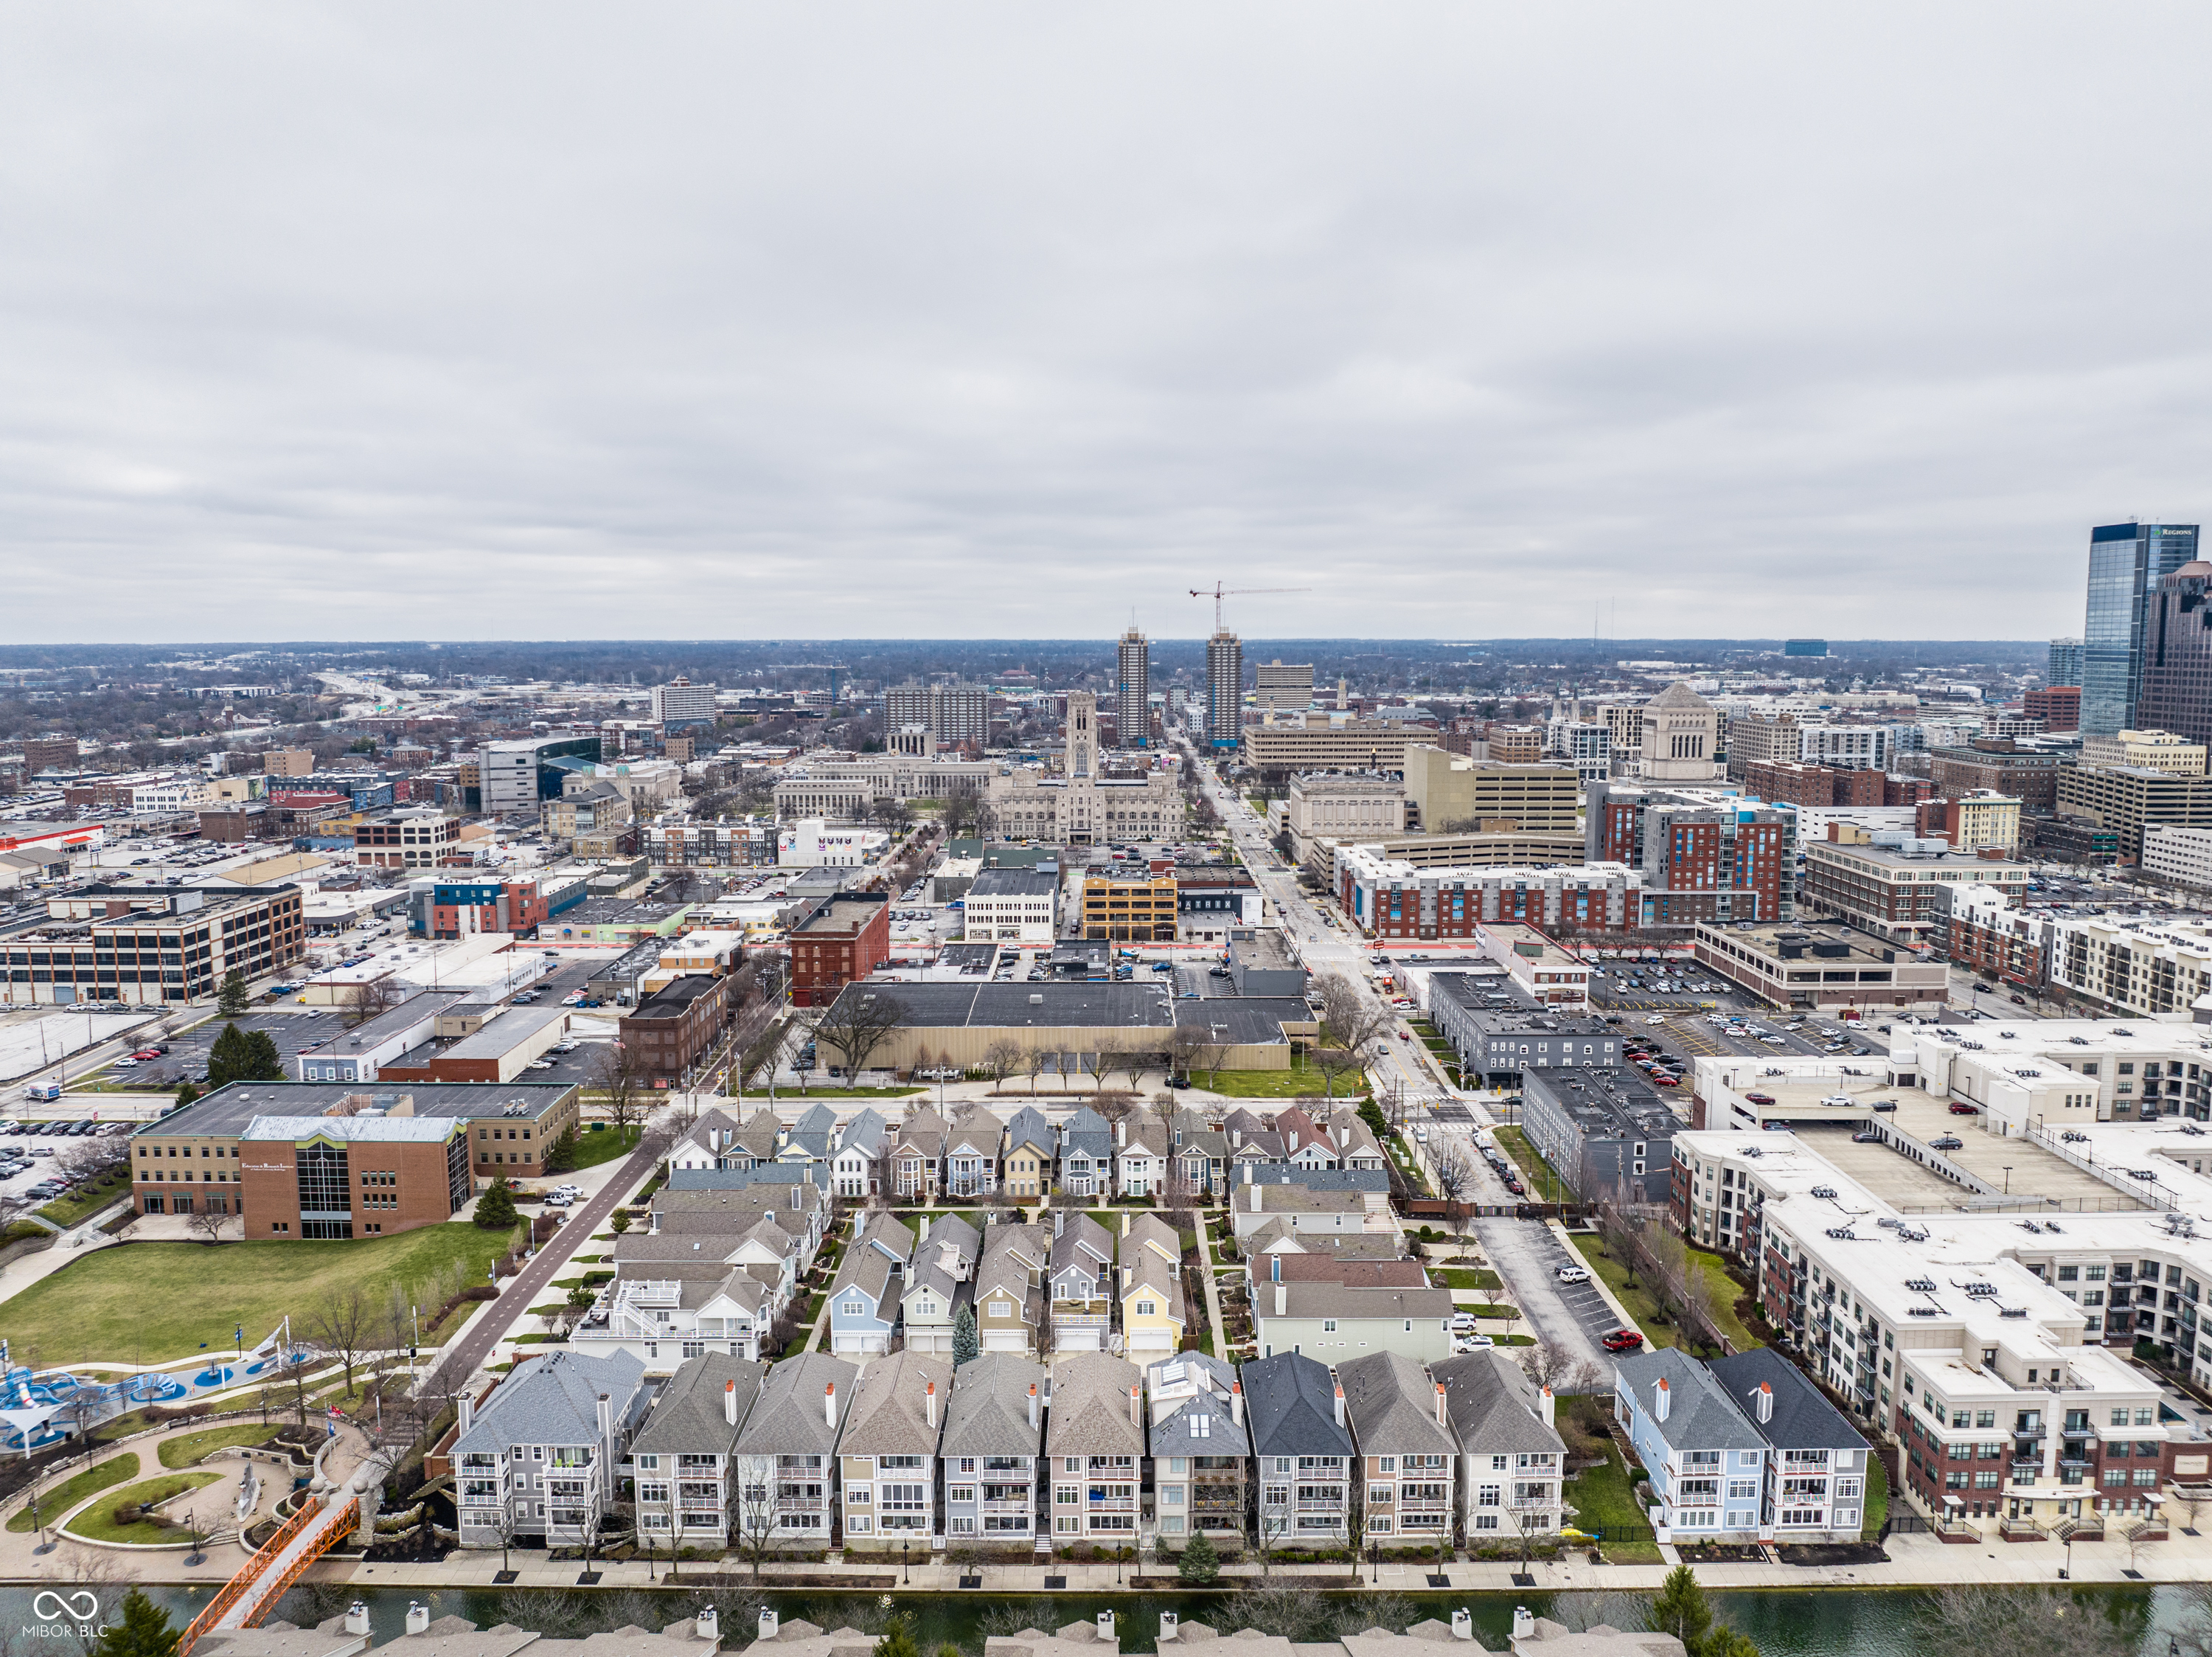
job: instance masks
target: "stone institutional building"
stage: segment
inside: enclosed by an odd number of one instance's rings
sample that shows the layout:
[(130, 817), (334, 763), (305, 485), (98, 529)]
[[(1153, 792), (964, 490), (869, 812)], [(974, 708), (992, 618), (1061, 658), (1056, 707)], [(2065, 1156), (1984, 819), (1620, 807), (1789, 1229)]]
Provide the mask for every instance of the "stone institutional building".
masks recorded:
[(1065, 748), (1061, 772), (1055, 777), (1025, 770), (994, 776), (987, 797), (1000, 835), (1082, 845), (1122, 839), (1177, 838), (1184, 832), (1185, 808), (1175, 775), (1148, 769), (1139, 775), (1116, 777), (1102, 775), (1095, 694), (1070, 692), (1064, 728)]

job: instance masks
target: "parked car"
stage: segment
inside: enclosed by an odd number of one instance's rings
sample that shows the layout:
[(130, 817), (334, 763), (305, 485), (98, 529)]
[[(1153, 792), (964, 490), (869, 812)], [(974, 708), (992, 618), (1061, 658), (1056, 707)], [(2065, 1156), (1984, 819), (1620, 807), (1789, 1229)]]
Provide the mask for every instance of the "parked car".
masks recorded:
[(1954, 1101), (1948, 1106), (1949, 1113), (1954, 1115), (1973, 1116), (1978, 1113), (1978, 1107), (1970, 1103)]
[(1771, 1106), (1777, 1102), (1773, 1095), (1756, 1092), (1746, 1093), (1745, 1097), (1747, 1102), (1761, 1106)]
[(1585, 1267), (1569, 1264), (1557, 1268), (1555, 1274), (1558, 1280), (1564, 1283), (1582, 1283), (1590, 1281), (1590, 1273)]
[(1962, 1148), (1964, 1142), (1955, 1136), (1946, 1134), (1932, 1139), (1929, 1142), (1931, 1148), (1944, 1151), (1955, 1150)]
[(1877, 1130), (1867, 1129), (1854, 1132), (1851, 1137), (1854, 1142), (1867, 1143), (1878, 1143), (1883, 1141), (1884, 1136)]
[(1618, 1329), (1601, 1337), (1601, 1343), (1607, 1351), (1617, 1353), (1636, 1350), (1644, 1344), (1644, 1337), (1638, 1331), (1623, 1328)]

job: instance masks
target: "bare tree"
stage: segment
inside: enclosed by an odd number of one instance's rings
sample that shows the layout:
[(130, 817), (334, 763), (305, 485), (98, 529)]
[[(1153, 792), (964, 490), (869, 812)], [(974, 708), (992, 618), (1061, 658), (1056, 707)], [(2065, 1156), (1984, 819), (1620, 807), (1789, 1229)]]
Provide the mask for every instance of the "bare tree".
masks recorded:
[(1440, 1197), (1455, 1205), (1468, 1203), (1475, 1189), (1476, 1170), (1475, 1159), (1461, 1139), (1431, 1136), (1431, 1162)]
[(1326, 1032), (1322, 1039), (1316, 1042), (1311, 1054), (1313, 1063), (1323, 1074), (1326, 1096), (1333, 1100), (1339, 1079), (1349, 1073), (1359, 1072), (1364, 1069), (1364, 1061), (1358, 1052), (1328, 1039)]
[(869, 1059), (909, 1022), (904, 1004), (887, 991), (862, 985), (849, 985), (816, 1024), (816, 1039), (839, 1054), (849, 1084), (868, 1068)]
[(1174, 1074), (1188, 1078), (1196, 1065), (1198, 1055), (1209, 1040), (1211, 1033), (1206, 1027), (1188, 1023), (1178, 1023), (1168, 1039), (1167, 1051), (1170, 1068)]
[(593, 1079), (603, 1095), (608, 1118), (619, 1136), (625, 1136), (646, 1114), (643, 1099), (650, 1081), (650, 1068), (641, 1052), (619, 1040), (604, 1049), (594, 1069)]
[(1313, 982), (1322, 1001), (1322, 1021), (1328, 1034), (1333, 1034), (1339, 1044), (1353, 1053), (1360, 1052), (1394, 1020), (1395, 1014), (1385, 1004), (1367, 994), (1340, 972), (1320, 974)]
[(1931, 1657), (1983, 1657), (1990, 1652), (2003, 1652), (2007, 1657), (2120, 1657), (2136, 1648), (2135, 1632), (2082, 1605), (2069, 1590), (2061, 1587), (1955, 1584), (1938, 1587), (1923, 1601), (1916, 1647)]
[(358, 1282), (335, 1284), (312, 1307), (306, 1322), (310, 1338), (340, 1360), (343, 1368), (346, 1392), (353, 1392), (354, 1370), (372, 1347), (372, 1337), (378, 1322), (377, 1309)]
[(214, 1209), (204, 1201), (187, 1219), (187, 1231), (206, 1245), (211, 1246), (220, 1242), (232, 1216), (226, 1213)]
[[(1130, 1090), (1137, 1090), (1145, 1070), (1157, 1062), (1158, 1055), (1145, 1036), (1131, 1035), (1115, 1043), (1109, 1051), (1112, 1061), (1111, 1073), (1124, 1075)], [(1109, 1051), (1101, 1051), (1100, 1061), (1102, 1074), (1108, 1071)]]
[(1026, 1076), (1030, 1094), (1035, 1094), (1038, 1077), (1044, 1067), (1045, 1057), (1043, 1050), (1033, 1042), (1024, 1045), (1020, 1066), (1021, 1070)]
[(1014, 1038), (1004, 1036), (995, 1039), (987, 1046), (981, 1057), (980, 1067), (991, 1078), (994, 1093), (1006, 1078), (1019, 1070), (1025, 1056), (1022, 1044)]
[(764, 1458), (743, 1460), (732, 1522), (732, 1540), (750, 1557), (755, 1582), (760, 1581), (763, 1561), (779, 1528), (781, 1515), (777, 1506), (774, 1465)]
[(389, 975), (355, 984), (348, 993), (345, 1017), (348, 1027), (356, 1027), (398, 1006), (404, 998), (398, 982)]

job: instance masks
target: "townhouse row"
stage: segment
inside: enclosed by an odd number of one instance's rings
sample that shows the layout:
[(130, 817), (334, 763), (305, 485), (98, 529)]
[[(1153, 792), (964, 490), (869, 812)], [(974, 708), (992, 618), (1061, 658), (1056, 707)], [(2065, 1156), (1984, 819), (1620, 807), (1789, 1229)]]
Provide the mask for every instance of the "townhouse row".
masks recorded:
[(811, 1169), (818, 1182), (842, 1197), (923, 1202), (1001, 1194), (1024, 1203), (1061, 1193), (1075, 1197), (1156, 1198), (1175, 1194), (1218, 1202), (1255, 1170), (1283, 1165), (1306, 1170), (1386, 1170), (1388, 1157), (1368, 1124), (1348, 1106), (1326, 1112), (1322, 1121), (1295, 1107), (1269, 1116), (1239, 1108), (1217, 1122), (1193, 1111), (1178, 1111), (1168, 1123), (1150, 1112), (1130, 1112), (1113, 1121), (1088, 1106), (1078, 1108), (1057, 1128), (1036, 1107), (1024, 1106), (1004, 1120), (980, 1104), (955, 1106), (949, 1118), (926, 1106), (915, 1106), (895, 1125), (871, 1108), (841, 1124), (827, 1105), (815, 1105), (788, 1125), (768, 1109), (742, 1121), (718, 1111), (707, 1112), (672, 1149), (672, 1167), (741, 1171), (769, 1165)]
[(664, 1384), (650, 1381), (635, 1356), (559, 1351), (526, 1361), (485, 1398), (463, 1399), (458, 1427), (434, 1453), (430, 1471), (454, 1476), (462, 1545), (579, 1545), (606, 1526), (623, 1481), (633, 1481), (639, 1535), (662, 1545), (700, 1549), (842, 1545), (849, 1550), (980, 1545), (1050, 1553), (1078, 1545), (1182, 1544), (1200, 1532), (1223, 1547), (1311, 1547), (1464, 1538), (1470, 1545), (1557, 1533), (1564, 1523), (1565, 1447), (1553, 1424), (1553, 1399), (1494, 1349), (1429, 1365), (1383, 1352), (1330, 1368), (1299, 1353), (1233, 1365), (1193, 1352), (1139, 1365), (1096, 1351), (1042, 1364), (1012, 1352), (988, 1353), (956, 1368), (949, 1358), (908, 1351), (855, 1362), (817, 1351), (769, 1367), (717, 1352), (686, 1360)]

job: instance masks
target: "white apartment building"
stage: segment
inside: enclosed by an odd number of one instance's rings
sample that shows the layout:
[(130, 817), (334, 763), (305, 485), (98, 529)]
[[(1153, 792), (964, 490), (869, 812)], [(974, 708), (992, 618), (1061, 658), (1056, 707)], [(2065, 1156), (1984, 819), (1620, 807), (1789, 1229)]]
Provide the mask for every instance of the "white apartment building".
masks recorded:
[(1057, 935), (1059, 877), (1055, 871), (1018, 868), (984, 868), (978, 873), (963, 899), (963, 941), (1011, 942), (1027, 947), (1050, 947)]
[(2207, 746), (2168, 731), (2129, 729), (2109, 734), (2087, 734), (2082, 740), (2080, 764), (2088, 767), (2130, 766), (2179, 776), (2203, 777), (2207, 771)]
[(477, 1409), (475, 1398), (464, 1392), (450, 1454), (457, 1482), (460, 1545), (497, 1549), (505, 1539), (536, 1538), (539, 1546), (574, 1546), (595, 1537), (617, 1491), (617, 1470), (649, 1397), (639, 1359), (621, 1352), (599, 1358), (558, 1350), (521, 1362)]
[(2212, 829), (2145, 824), (2140, 862), (2143, 872), (2156, 878), (2193, 887), (2212, 887)]
[(1801, 723), (1797, 728), (1798, 759), (1802, 763), (1843, 770), (1887, 770), (1892, 758), (1893, 732), (1887, 725)]
[(716, 717), (716, 690), (713, 685), (694, 685), (687, 678), (679, 676), (666, 685), (653, 687), (651, 698), (651, 717), (664, 728), (690, 724), (713, 724)]
[(204, 775), (189, 775), (137, 785), (131, 789), (131, 809), (135, 815), (161, 815), (199, 811), (210, 803), (214, 795)]
[(2051, 983), (2133, 1017), (2185, 1021), (2193, 1017), (2198, 1001), (2212, 992), (2212, 923), (2194, 919), (2113, 916), (2067, 916), (2053, 923), (2048, 969)]
[(1583, 784), (1608, 778), (1612, 769), (1612, 728), (1607, 723), (1563, 720), (1550, 721), (1547, 733), (1547, 751), (1572, 763)]
[(2197, 1225), (2212, 1226), (2212, 1181), (2172, 1158), (2208, 1160), (2204, 1137), (2166, 1128), (2106, 1126), (2078, 1142), (2125, 1161), (2166, 1159), (2161, 1181), (2180, 1218), (2165, 1207), (2041, 1215), (1938, 1207), (1896, 1208), (1793, 1134), (1701, 1130), (1675, 1135), (1676, 1184), (1695, 1225), (1723, 1205), (1745, 1216), (1732, 1249), (1753, 1266), (1763, 1312), (1838, 1393), (1907, 1449), (1906, 1497), (1957, 1533), (2025, 1535), (2068, 1519), (2093, 1527), (2105, 1518), (2148, 1517), (2170, 1480), (2201, 1483), (2212, 1461), (2212, 1446), (2188, 1413), (2164, 1406), (2159, 1380), (2106, 1345), (2152, 1339), (2175, 1353), (2201, 1385), (2212, 1373), (2212, 1343), (2200, 1343), (2198, 1308), (2212, 1274), (2212, 1239), (2195, 1236)]
[(856, 828), (834, 827), (818, 817), (795, 821), (778, 832), (777, 859), (779, 866), (858, 868), (866, 866), (888, 848), (890, 838), (884, 832)]

